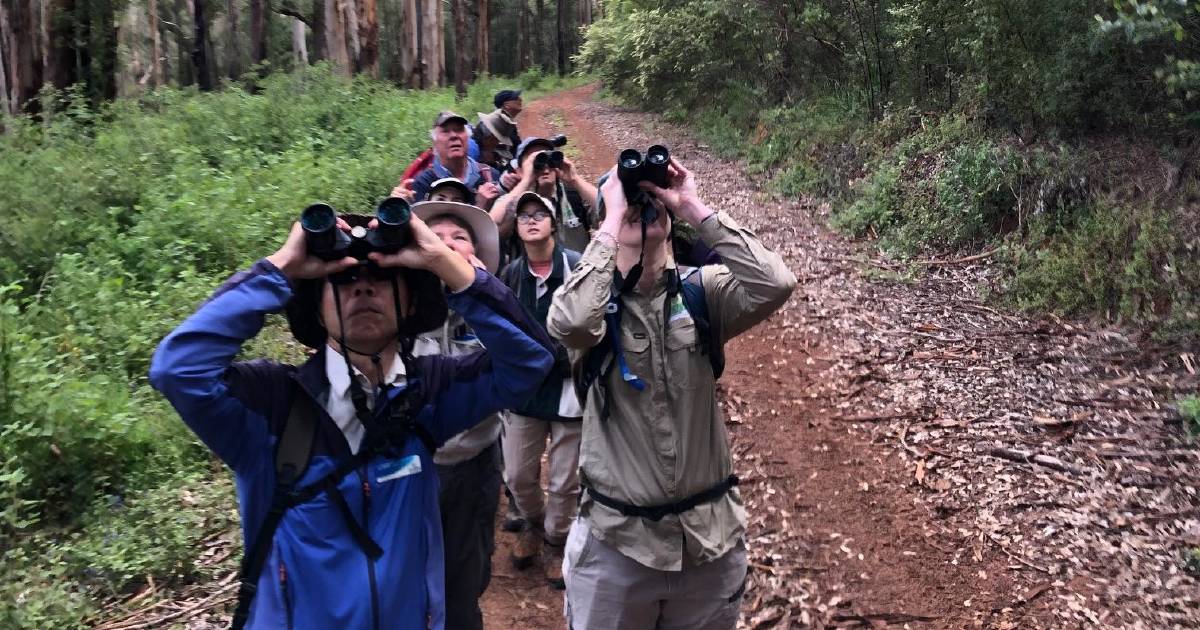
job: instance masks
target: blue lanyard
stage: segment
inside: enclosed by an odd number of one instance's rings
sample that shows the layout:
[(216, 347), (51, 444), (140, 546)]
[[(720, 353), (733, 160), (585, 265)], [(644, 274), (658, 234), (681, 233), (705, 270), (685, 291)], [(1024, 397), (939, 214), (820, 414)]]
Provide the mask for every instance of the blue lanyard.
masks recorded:
[(637, 375), (633, 374), (628, 365), (620, 341), (620, 312), (621, 308), (619, 298), (610, 301), (606, 308), (605, 316), (608, 332), (612, 340), (614, 356), (621, 371), (622, 379), (638, 391), (644, 391), (646, 385)]

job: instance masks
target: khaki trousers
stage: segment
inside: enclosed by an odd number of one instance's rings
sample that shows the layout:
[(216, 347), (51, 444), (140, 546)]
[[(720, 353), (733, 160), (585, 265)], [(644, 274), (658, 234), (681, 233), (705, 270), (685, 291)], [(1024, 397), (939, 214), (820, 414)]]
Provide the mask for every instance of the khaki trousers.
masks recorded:
[(583, 519), (577, 519), (570, 531), (564, 554), (563, 573), (566, 585), (566, 614), (571, 630), (733, 630), (738, 620), (747, 572), (747, 560), (744, 544), (739, 544), (719, 559), (699, 565), (685, 565), (681, 571), (661, 571), (647, 567), (624, 555), (592, 535)]
[[(503, 449), (505, 481), (520, 512), (534, 526), (544, 526), (546, 540), (561, 546), (565, 540), (577, 512), (580, 489), (578, 469), (582, 422), (552, 422), (537, 419), (510, 412), (506, 416), (504, 423)], [(541, 484), (541, 462), (543, 453), (547, 453), (547, 438), (549, 442), (548, 455), (548, 483), (544, 493)], [(544, 523), (534, 523), (537, 518), (542, 518)]]

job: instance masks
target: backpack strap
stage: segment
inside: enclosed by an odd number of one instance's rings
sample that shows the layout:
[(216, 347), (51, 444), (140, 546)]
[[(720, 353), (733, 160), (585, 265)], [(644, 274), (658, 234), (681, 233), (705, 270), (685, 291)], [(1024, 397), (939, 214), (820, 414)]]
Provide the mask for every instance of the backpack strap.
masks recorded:
[(275, 453), (276, 481), (271, 506), (251, 546), (246, 550), (240, 567), (238, 599), (231, 626), (232, 630), (240, 630), (247, 622), (259, 578), (263, 570), (275, 532), (287, 510), (294, 505), (292, 491), (297, 481), (301, 479), (310, 462), (317, 426), (317, 414), (314, 403), (297, 382), (293, 381), (293, 396), (288, 418), (282, 429)]
[(718, 322), (716, 323), (710, 318), (704, 289), (702, 267), (687, 268), (681, 273), (683, 301), (684, 305), (695, 324), (699, 342), (709, 358), (715, 379), (721, 378), (725, 365), (725, 355)]

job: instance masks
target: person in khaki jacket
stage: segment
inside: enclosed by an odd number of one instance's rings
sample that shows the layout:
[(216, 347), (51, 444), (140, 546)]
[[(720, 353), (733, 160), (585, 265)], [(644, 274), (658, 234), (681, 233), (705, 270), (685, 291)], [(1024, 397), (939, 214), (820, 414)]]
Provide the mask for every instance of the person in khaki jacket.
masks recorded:
[[(715, 365), (709, 356), (731, 338), (762, 321), (786, 302), (797, 282), (780, 257), (724, 212), (714, 212), (698, 198), (694, 174), (672, 159), (667, 189), (641, 182), (660, 211), (656, 220), (642, 228), (640, 208), (629, 203), (613, 169), (600, 190), (604, 219), (569, 280), (555, 296), (547, 318), (547, 330), (573, 352), (577, 369), (588, 364), (588, 354), (604, 348), (607, 367), (586, 386), (580, 464), (583, 493), (579, 515), (568, 536), (564, 561), (568, 621), (573, 630), (647, 628), (734, 629), (738, 616), (746, 576), (745, 513), (733, 473), (729, 443), (715, 395)], [(700, 239), (720, 256), (724, 264), (703, 266), (698, 274), (678, 268), (672, 259), (669, 239), (673, 220), (682, 220), (694, 227)], [(695, 318), (682, 299), (684, 282), (700, 282), (707, 313)], [(608, 335), (612, 322), (620, 329)]]

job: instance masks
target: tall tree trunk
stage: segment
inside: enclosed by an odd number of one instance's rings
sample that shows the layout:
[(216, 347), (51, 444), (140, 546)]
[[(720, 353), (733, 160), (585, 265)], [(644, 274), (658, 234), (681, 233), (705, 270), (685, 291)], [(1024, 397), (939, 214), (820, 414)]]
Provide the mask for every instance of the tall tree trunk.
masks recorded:
[(517, 62), (515, 65), (518, 72), (526, 70), (529, 66), (529, 35), (528, 0), (519, 0), (517, 31)]
[(327, 44), (325, 36), (326, 30), (326, 11), (325, 4), (326, 0), (313, 0), (311, 21), (313, 38), (313, 47), (312, 62), (315, 63), (329, 58)]
[[(66, 87), (75, 81), (77, 76), (74, 72), (74, 53), (72, 25), (75, 21), (71, 17), (75, 11), (74, 0), (43, 0), (44, 70), (44, 82), (59, 88)], [(157, 24), (157, 18), (151, 15), (151, 24)]]
[(206, 11), (206, 0), (192, 0), (193, 8), (193, 23), (192, 60), (196, 72), (197, 84), (202, 91), (211, 91), (214, 87), (214, 83), (210, 65), (208, 46), (206, 44), (208, 37), (208, 27)]
[(356, 0), (338, 0), (344, 22), (344, 27), (346, 34), (350, 61), (353, 72), (361, 72), (361, 45), (359, 29), (358, 9)]
[(541, 67), (545, 65), (544, 60), (543, 35), (542, 30), (545, 24), (545, 0), (536, 0), (536, 14), (534, 17), (534, 23), (530, 31), (533, 43), (532, 50), (532, 61), (533, 65)]
[(380, 54), (379, 31), (379, 19), (376, 0), (361, 0), (359, 22), (361, 47), (360, 60), (360, 71), (364, 72), (376, 79), (379, 75), (379, 58)]
[(402, 30), (400, 54), (401, 84), (405, 87), (414, 88), (420, 86), (420, 38), (418, 5), (417, 0), (402, 0)]
[[(227, 76), (235, 79), (241, 75), (244, 70), (243, 64), (242, 39), (240, 28), (239, 0), (226, 0), (226, 12), (229, 28), (228, 51), (230, 62), (227, 70)], [(253, 38), (253, 18), (252, 18), (251, 34)], [(253, 56), (253, 42), (251, 46)]]
[(306, 31), (304, 23), (299, 19), (293, 17), (292, 32), (292, 38), (293, 56), (294, 64), (297, 69), (302, 68), (308, 65), (308, 55), (306, 39)]
[(325, 9), (325, 38), (328, 56), (337, 72), (345, 76), (351, 76), (352, 69), (347, 48), (345, 23), (343, 13), (339, 7), (339, 0), (323, 0)]
[(266, 0), (251, 0), (250, 5), (251, 20), (250, 25), (250, 44), (251, 64), (260, 65), (266, 62), (268, 58), (268, 24), (270, 11)]
[(429, 88), (442, 86), (444, 79), (444, 53), (441, 11), (441, 0), (418, 0), (420, 4), (420, 23), (418, 27), (421, 35), (420, 63), (422, 72), (422, 88)]
[(148, 17), (151, 40), (151, 70), (150, 87), (157, 87), (163, 85), (163, 67), (162, 63), (163, 53), (159, 24), (160, 20), (158, 15), (157, 0), (148, 0)]
[(557, 17), (556, 34), (558, 73), (561, 76), (566, 74), (567, 68), (567, 19), (566, 4), (565, 0), (557, 0)]
[(483, 74), (490, 74), (490, 44), (489, 40), (490, 22), (488, 0), (477, 0), (477, 7), (478, 19), (476, 27), (476, 57), (475, 76), (477, 77)]
[(466, 11), (465, 0), (453, 0), (452, 10), (454, 25), (454, 74), (456, 93), (460, 96), (466, 96), (466, 58), (468, 48), (465, 44), (466, 36)]
[(34, 5), (34, 0), (1, 0), (6, 6), (6, 22), (7, 56), (9, 61), (8, 74), (10, 108), (16, 113), (31, 105), (36, 109), (35, 99), (42, 84), (42, 69), (41, 56), (38, 52), (39, 34), (37, 27), (37, 11)]
[(443, 2), (439, 0), (435, 2), (436, 8), (434, 14), (436, 15), (437, 49), (435, 55), (438, 65), (437, 82), (436, 86), (441, 86), (448, 85), (448, 70), (446, 61), (445, 44), (446, 29), (445, 26), (445, 16)]
[(11, 87), (8, 75), (13, 56), (12, 51), (14, 47), (10, 23), (9, 24), (7, 5), (0, 0), (0, 114), (16, 114), (16, 105), (12, 102)]

